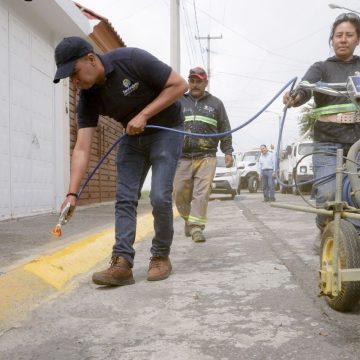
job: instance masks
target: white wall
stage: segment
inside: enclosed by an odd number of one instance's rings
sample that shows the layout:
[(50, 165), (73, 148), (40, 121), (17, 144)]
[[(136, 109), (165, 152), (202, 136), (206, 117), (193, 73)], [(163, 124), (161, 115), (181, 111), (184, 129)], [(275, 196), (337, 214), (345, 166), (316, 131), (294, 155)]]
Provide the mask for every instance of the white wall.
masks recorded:
[(33, 2), (0, 0), (0, 163), (0, 220), (45, 212), (56, 211), (63, 198), (69, 175), (69, 122), (68, 103), (68, 84), (60, 84), (56, 86), (52, 82), (55, 71), (54, 48), (62, 37), (71, 35), (86, 36), (91, 30), (87, 20), (70, 0), (38, 0)]

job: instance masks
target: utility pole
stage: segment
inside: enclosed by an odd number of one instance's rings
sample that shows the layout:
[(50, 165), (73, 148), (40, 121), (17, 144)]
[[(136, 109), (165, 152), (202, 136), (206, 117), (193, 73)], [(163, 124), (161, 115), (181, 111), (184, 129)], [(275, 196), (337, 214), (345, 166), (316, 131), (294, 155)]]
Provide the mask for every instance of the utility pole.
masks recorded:
[(222, 39), (222, 35), (218, 36), (212, 36), (208, 35), (205, 37), (199, 37), (195, 35), (195, 39), (199, 40), (200, 39), (207, 39), (207, 50), (206, 48), (207, 54), (207, 65), (208, 83), (208, 87), (207, 85), (208, 91), (210, 91), (210, 76), (211, 78), (210, 69), (210, 40), (217, 39)]
[(179, 8), (179, 0), (171, 0), (170, 3), (170, 65), (176, 72), (180, 73), (180, 31)]

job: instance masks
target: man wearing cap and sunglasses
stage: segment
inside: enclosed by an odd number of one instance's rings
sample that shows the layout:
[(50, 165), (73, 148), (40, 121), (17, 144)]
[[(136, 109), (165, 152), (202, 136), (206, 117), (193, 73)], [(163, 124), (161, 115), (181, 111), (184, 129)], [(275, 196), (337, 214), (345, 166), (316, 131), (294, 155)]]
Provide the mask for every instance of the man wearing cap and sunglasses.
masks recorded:
[(132, 272), (135, 253), (133, 246), (136, 230), (136, 210), (138, 203), (138, 193), (147, 172), (152, 165), (152, 184), (150, 197), (153, 210), (155, 234), (152, 241), (151, 254), (147, 280), (154, 281), (167, 278), (172, 270), (169, 256), (173, 235), (172, 191), (177, 162), (181, 152), (182, 137), (173, 132), (144, 128), (148, 124), (160, 125), (171, 128), (183, 129), (183, 116), (178, 98), (187, 90), (187, 82), (168, 66), (144, 50), (133, 48), (119, 48), (103, 55), (95, 54), (90, 43), (79, 37), (70, 37), (62, 40), (55, 49), (55, 57), (57, 68), (54, 83), (69, 76), (71, 81), (80, 91), (79, 101), (77, 109), (78, 134), (72, 157), (69, 190), (62, 207), (69, 202), (74, 210), (81, 181), (85, 174), (89, 161), (92, 140), (100, 114), (108, 116), (122, 123), (127, 133), (120, 141), (116, 159), (117, 169), (117, 183), (115, 213), (115, 242), (112, 253), (111, 264), (108, 269), (93, 274), (93, 282), (99, 285), (127, 285), (135, 283)]
[[(207, 207), (211, 189), (211, 185), (216, 169), (216, 155), (219, 141), (219, 137), (198, 137), (184, 136), (182, 155), (178, 165), (174, 182), (174, 197), (177, 208), (180, 214), (185, 221), (185, 235), (191, 237), (194, 242), (202, 242), (206, 240), (203, 232), (207, 218)], [(230, 125), (223, 102), (205, 90), (208, 80), (206, 71), (200, 67), (196, 67), (190, 70), (188, 80), (189, 92), (185, 94), (181, 100), (185, 117), (185, 131), (193, 133), (208, 134), (222, 133), (231, 130)], [(225, 155), (225, 162), (227, 167), (231, 167), (233, 163), (233, 156), (232, 138), (231, 134), (220, 139), (220, 149)]]

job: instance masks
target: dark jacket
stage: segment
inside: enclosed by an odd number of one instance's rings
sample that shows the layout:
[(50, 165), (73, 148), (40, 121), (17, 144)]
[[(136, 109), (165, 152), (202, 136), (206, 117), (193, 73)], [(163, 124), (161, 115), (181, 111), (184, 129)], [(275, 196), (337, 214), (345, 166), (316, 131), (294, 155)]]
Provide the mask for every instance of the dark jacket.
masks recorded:
[[(326, 61), (317, 62), (311, 66), (304, 76), (301, 82), (314, 83), (320, 81), (331, 83), (342, 83), (347, 82), (348, 76), (355, 75), (355, 72), (360, 71), (360, 57), (355, 55), (351, 61), (345, 62), (335, 57), (328, 58)], [(360, 123), (346, 124), (342, 124), (327, 122), (316, 121), (314, 128), (314, 141), (339, 143), (346, 144), (352, 144), (360, 138)], [(324, 94), (318, 92), (314, 92), (315, 112), (318, 116), (323, 115), (335, 114), (343, 112), (351, 112), (358, 110), (351, 102), (349, 98), (345, 96), (338, 97)], [(299, 91), (302, 96), (301, 105), (308, 101), (312, 95), (312, 91), (301, 89)]]
[[(201, 98), (193, 98), (190, 93), (186, 93), (181, 100), (183, 111), (185, 118), (185, 131), (193, 133), (210, 134), (222, 133), (231, 130), (230, 124), (226, 112), (225, 108), (221, 100), (207, 92)], [(216, 155), (219, 140), (220, 140), (220, 149), (225, 154), (232, 154), (233, 150), (232, 143), (232, 138), (231, 134), (221, 138), (207, 137), (198, 137), (184, 136), (183, 150), (182, 155), (183, 158), (200, 158), (208, 156), (215, 157)]]

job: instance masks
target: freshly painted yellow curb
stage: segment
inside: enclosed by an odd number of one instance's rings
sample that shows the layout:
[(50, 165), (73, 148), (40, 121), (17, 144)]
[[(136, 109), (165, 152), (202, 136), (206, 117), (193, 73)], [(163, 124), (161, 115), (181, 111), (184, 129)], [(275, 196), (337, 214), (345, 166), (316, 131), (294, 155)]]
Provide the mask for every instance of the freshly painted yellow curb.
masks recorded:
[[(83, 273), (89, 270), (99, 262), (110, 256), (115, 237), (114, 227), (100, 232), (79, 240), (75, 243), (65, 247), (59, 251), (53, 254), (40, 257), (24, 265), (24, 270), (30, 272), (58, 290), (62, 289), (66, 283), (78, 274)], [(152, 214), (147, 214), (138, 218), (137, 233), (135, 243), (142, 240), (153, 231)]]
[[(114, 232), (114, 228), (110, 228), (83, 238), (49, 255), (43, 255), (23, 265), (8, 271), (0, 276), (0, 334), (15, 323), (21, 319), (35, 306), (52, 296), (54, 296), (64, 289), (75, 276), (88, 271), (98, 263), (110, 256), (115, 237)], [(139, 242), (145, 239), (153, 230), (153, 216), (149, 213), (138, 217), (137, 222), (137, 233), (135, 242)], [(174, 217), (179, 216), (178, 212), (174, 209)]]
[(80, 240), (75, 243), (51, 255), (42, 256), (28, 263), (24, 267), (25, 270), (33, 274), (58, 290), (61, 290), (68, 281), (76, 275), (87, 271), (93, 267), (98, 262), (110, 255), (111, 251), (111, 247), (114, 242), (114, 229), (101, 232)]
[(37, 277), (21, 268), (17, 268), (7, 273), (0, 276), (0, 334), (19, 320), (23, 318), (25, 314), (41, 301), (57, 293), (58, 291), (47, 284)]

